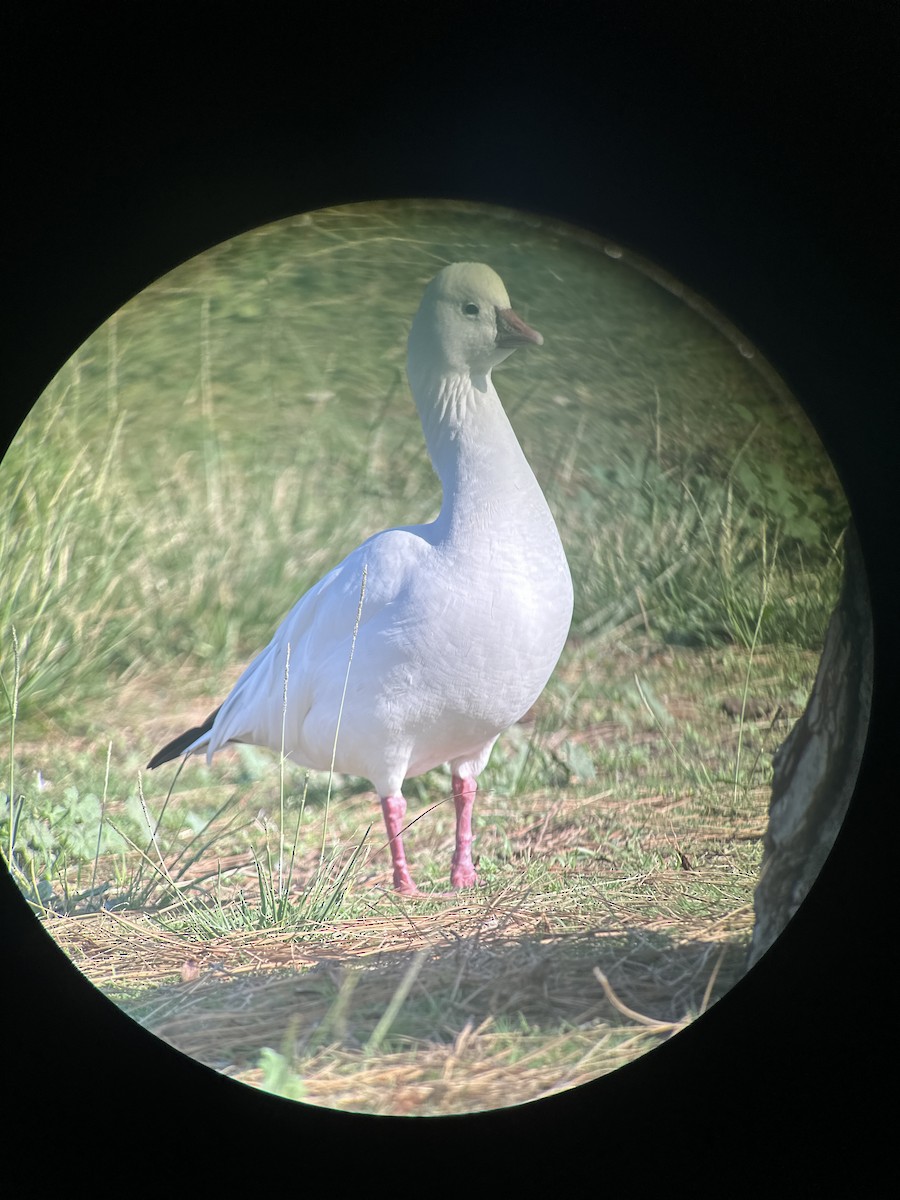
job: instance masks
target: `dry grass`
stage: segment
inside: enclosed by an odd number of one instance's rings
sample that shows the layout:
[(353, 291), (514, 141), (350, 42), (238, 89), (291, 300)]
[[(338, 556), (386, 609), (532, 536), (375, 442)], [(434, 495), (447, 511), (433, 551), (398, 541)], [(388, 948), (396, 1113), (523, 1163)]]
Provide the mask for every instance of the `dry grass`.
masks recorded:
[[(464, 1112), (529, 1101), (606, 1074), (677, 1032), (738, 979), (752, 922), (749, 908), (737, 910), (713, 925), (673, 915), (649, 917), (620, 902), (608, 904), (608, 916), (592, 930), (557, 898), (507, 895), (448, 906), (422, 917), (410, 903), (397, 915), (329, 923), (310, 932), (241, 932), (203, 942), (168, 932), (146, 916), (106, 914), (52, 920), (52, 934), (83, 972), (153, 1033), (199, 1061), (256, 1086), (265, 1082), (259, 1062), (266, 1047), (282, 1052), (302, 1079), (302, 1096), (308, 1102), (361, 1112), (417, 1114)], [(410, 992), (385, 1028), (384, 1016), (405, 983)]]
[[(739, 725), (708, 686), (714, 675), (724, 698), (741, 678), (742, 658), (688, 650), (651, 654), (638, 649), (606, 657), (606, 715), (599, 715), (593, 690), (570, 703), (568, 723), (551, 725), (540, 744), (553, 756), (568, 742), (586, 746), (598, 764), (597, 779), (503, 794), (485, 788), (479, 805), (478, 846), (486, 886), (453, 902), (401, 901), (389, 891), (389, 863), (372, 793), (343, 791), (330, 816), (328, 845), (348, 851), (375, 817), (366, 858), (337, 917), (259, 929), (241, 927), (215, 937), (190, 918), (190, 905), (227, 908), (254, 893), (256, 857), (277, 793), (270, 773), (248, 778), (240, 755), (225, 755), (217, 782), (201, 771), (180, 779), (176, 795), (187, 813), (234, 791), (243, 817), (180, 877), (181, 901), (161, 888), (153, 911), (98, 911), (44, 917), (48, 930), (87, 978), (151, 1032), (190, 1056), (241, 1081), (321, 1105), (361, 1112), (419, 1115), (464, 1112), (526, 1102), (607, 1074), (676, 1034), (741, 978), (752, 927), (752, 894), (768, 800), (766, 763), (797, 709), (775, 723), (770, 715), (785, 698), (784, 683), (766, 652), (760, 655), (760, 717), (743, 723), (747, 754), (741, 794), (734, 799), (730, 777)], [(442, 887), (452, 841), (452, 812), (437, 776), (411, 803), (410, 844), (423, 885)], [(167, 707), (163, 681), (134, 681), (115, 698), (122, 745), (141, 744), (146, 710)], [(310, 806), (296, 850), (295, 895), (317, 874), (322, 809)], [(663, 698), (670, 723), (657, 724), (624, 688), (632, 679), (636, 656), (651, 694)], [(178, 813), (166, 836), (173, 856), (182, 845)], [(538, 710), (522, 733), (537, 738), (543, 718)], [(700, 757), (719, 782), (701, 787)], [(116, 821), (124, 802), (111, 796), (107, 812)], [(22, 742), (21, 757), (28, 762), (37, 748)], [(111, 724), (112, 714), (98, 713), (98, 727)], [(161, 795), (148, 792), (155, 813)]]

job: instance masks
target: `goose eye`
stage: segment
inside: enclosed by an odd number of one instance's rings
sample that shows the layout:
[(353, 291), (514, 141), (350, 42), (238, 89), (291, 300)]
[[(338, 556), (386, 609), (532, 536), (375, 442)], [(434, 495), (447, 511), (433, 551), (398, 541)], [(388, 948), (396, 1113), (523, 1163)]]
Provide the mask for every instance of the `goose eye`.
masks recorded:
[(471, 316), (478, 316), (480, 311), (478, 305), (473, 302), (468, 302), (463, 305), (463, 310), (466, 315)]

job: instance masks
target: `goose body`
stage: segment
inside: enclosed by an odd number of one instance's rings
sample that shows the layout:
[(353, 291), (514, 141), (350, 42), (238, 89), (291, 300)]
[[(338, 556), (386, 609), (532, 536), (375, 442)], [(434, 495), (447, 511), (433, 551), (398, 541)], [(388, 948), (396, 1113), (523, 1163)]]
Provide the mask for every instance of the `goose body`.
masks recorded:
[[(415, 893), (403, 851), (403, 781), (449, 762), (458, 824), (451, 879), (456, 888), (477, 882), (471, 857), (471, 817), (477, 779), (498, 736), (529, 710), (553, 672), (570, 627), (573, 599), (571, 577), (553, 517), (503, 409), (491, 378), (492, 369), (518, 346), (543, 340), (512, 311), (503, 283), (488, 266), (458, 262), (443, 269), (427, 287), (408, 339), (408, 374), (431, 459), (443, 487), (442, 508), (433, 523), (388, 529), (366, 540), (298, 601), (263, 652), (248, 666), (223, 704), (204, 724), (169, 743), (150, 761), (151, 768), (180, 755), (206, 750), (207, 759), (228, 742), (247, 742), (284, 752), (300, 765), (366, 777), (379, 793), (391, 847), (395, 888)], [(287, 707), (283, 687), (289, 647)]]

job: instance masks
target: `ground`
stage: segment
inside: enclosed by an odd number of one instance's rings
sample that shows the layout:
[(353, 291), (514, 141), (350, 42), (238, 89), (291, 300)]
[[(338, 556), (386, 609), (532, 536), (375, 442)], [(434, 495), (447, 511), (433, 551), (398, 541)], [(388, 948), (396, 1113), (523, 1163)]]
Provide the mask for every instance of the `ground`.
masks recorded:
[[(500, 740), (476, 807), (480, 887), (448, 902), (404, 901), (390, 891), (389, 865), (375, 796), (361, 782), (340, 780), (329, 799), (316, 779), (300, 809), (301, 774), (291, 774), (284, 799), (285, 846), (282, 854), (280, 777), (272, 757), (249, 750), (229, 754), (211, 774), (202, 764), (186, 769), (162, 813), (173, 771), (143, 776), (144, 806), (157, 827), (155, 844), (100, 859), (86, 888), (84, 870), (43, 918), (50, 932), (92, 982), (154, 1034), (221, 1072), (308, 1102), (359, 1111), (419, 1114), (470, 1111), (533, 1099), (605, 1074), (678, 1032), (741, 977), (752, 927), (752, 898), (767, 810), (770, 755), (802, 708), (803, 692), (815, 671), (815, 654), (670, 647), (637, 637), (604, 655), (602, 685), (573, 694), (580, 651), (571, 649), (553, 686), (525, 721)], [(134, 763), (176, 728), (212, 706), (213, 696), (161, 693), (174, 682), (146, 676), (119, 690), (112, 753)], [(410, 785), (410, 850), (423, 888), (445, 888), (452, 842), (452, 810), (440, 772)], [(101, 740), (88, 735), (70, 744), (72, 777), (107, 753)], [(37, 771), (48, 742), (18, 745), (19, 772)], [(107, 822), (125, 831), (130, 803), (109, 795), (104, 805)], [(64, 783), (44, 769), (50, 792)]]

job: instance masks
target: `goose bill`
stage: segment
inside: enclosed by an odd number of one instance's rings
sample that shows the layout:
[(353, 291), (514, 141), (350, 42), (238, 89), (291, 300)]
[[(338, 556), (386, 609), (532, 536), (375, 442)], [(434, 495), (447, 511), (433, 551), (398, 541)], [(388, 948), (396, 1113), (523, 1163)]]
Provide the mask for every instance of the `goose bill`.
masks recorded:
[(543, 340), (542, 335), (528, 325), (511, 309), (498, 309), (496, 310), (497, 318), (497, 331), (496, 344), (502, 348), (511, 348), (530, 343), (542, 346)]

